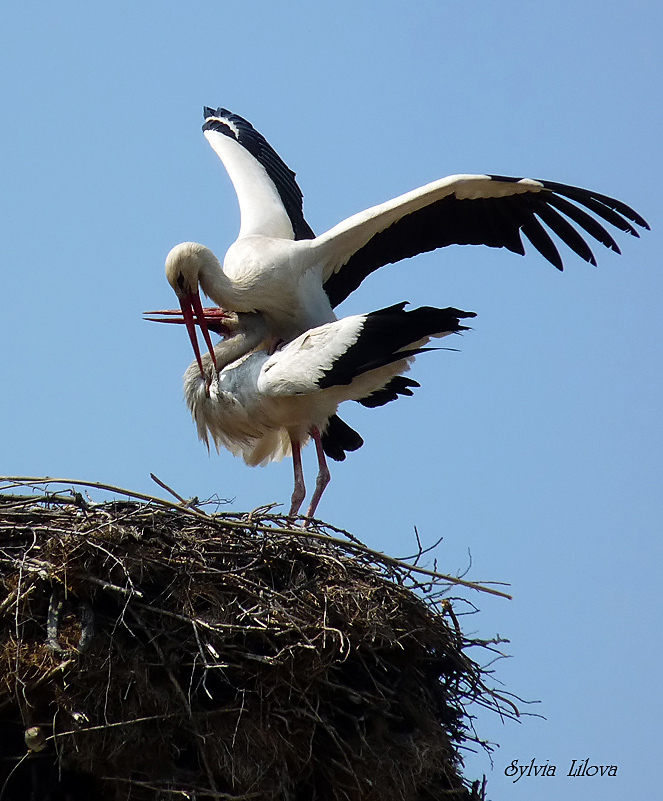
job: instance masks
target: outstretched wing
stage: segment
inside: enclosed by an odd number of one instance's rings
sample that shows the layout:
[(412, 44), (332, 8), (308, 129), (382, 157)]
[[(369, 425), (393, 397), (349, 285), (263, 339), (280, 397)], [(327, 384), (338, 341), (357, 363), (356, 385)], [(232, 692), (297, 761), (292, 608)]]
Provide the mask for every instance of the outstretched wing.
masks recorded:
[(483, 175), (454, 175), (436, 181), (352, 216), (318, 237), (313, 244), (317, 258), (324, 268), (324, 286), (332, 306), (338, 305), (371, 273), (380, 267), (427, 251), (453, 244), (478, 244), (506, 248), (523, 256), (525, 252), (521, 234), (549, 261), (560, 270), (564, 268), (558, 249), (546, 227), (582, 258), (595, 265), (597, 261), (582, 233), (614, 251), (620, 253), (618, 245), (600, 220), (634, 236), (639, 236), (631, 222), (648, 229), (648, 224), (639, 214), (621, 201), (589, 190), (558, 183), (523, 178)]

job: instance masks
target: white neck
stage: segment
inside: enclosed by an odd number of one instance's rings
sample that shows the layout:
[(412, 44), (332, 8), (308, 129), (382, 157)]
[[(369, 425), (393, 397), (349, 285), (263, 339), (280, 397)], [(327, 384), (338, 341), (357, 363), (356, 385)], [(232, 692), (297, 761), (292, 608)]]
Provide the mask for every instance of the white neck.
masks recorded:
[(236, 309), (241, 296), (241, 292), (232, 280), (223, 270), (221, 263), (211, 250), (206, 248), (198, 254), (198, 281), (203, 293), (221, 307), (227, 309)]

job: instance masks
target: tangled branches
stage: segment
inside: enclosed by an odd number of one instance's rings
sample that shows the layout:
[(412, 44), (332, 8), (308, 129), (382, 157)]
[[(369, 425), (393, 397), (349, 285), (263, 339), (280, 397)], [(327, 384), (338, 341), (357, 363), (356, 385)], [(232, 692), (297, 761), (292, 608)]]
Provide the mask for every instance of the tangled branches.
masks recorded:
[(30, 797), (51, 799), (55, 782), (72, 798), (127, 799), (248, 799), (326, 801), (345, 799), (481, 799), (483, 788), (462, 778), (459, 747), (475, 741), (468, 705), (485, 704), (510, 717), (518, 713), (510, 701), (486, 688), (484, 674), (466, 652), (469, 647), (494, 648), (492, 643), (464, 639), (448, 596), (449, 585), (440, 574), (386, 557), (321, 524), (302, 531), (266, 511), (244, 516), (206, 513), (186, 505), (146, 498), (93, 503), (77, 492), (16, 495), (16, 484), (7, 484), (0, 498), (0, 737), (7, 747), (0, 769), (1, 801)]

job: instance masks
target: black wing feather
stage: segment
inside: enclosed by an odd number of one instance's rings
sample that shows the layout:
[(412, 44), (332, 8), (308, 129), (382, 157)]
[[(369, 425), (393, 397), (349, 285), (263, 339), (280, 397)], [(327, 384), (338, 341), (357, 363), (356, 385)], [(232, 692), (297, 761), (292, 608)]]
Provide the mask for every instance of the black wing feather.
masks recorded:
[(524, 235), (528, 238), (531, 243), (541, 254), (545, 258), (559, 270), (563, 271), (563, 263), (560, 255), (551, 237), (546, 231), (531, 209), (523, 209), (523, 222), (521, 228)]
[(354, 451), (358, 449), (362, 446), (364, 441), (359, 434), (336, 415), (332, 415), (329, 419), (325, 430), (321, 436), (321, 440), (324, 452), (330, 458), (336, 461), (344, 461), (346, 457), (346, 451)]
[[(520, 234), (525, 235), (536, 249), (559, 270), (563, 269), (562, 259), (554, 242), (543, 223), (579, 256), (592, 264), (597, 264), (594, 255), (583, 237), (563, 215), (604, 246), (618, 253), (619, 249), (614, 239), (602, 224), (584, 210), (583, 206), (602, 220), (627, 233), (637, 236), (637, 231), (629, 221), (648, 229), (646, 221), (628, 205), (611, 197), (577, 187), (553, 182), (539, 181), (543, 189), (494, 198), (459, 199), (452, 194), (402, 218), (374, 236), (366, 245), (354, 253), (324, 284), (332, 306), (339, 305), (371, 273), (380, 267), (424, 252), (454, 244), (481, 244), (493, 247), (503, 247), (523, 256), (525, 251)], [(523, 179), (504, 176), (488, 176), (493, 180), (509, 183), (515, 183)]]
[(558, 237), (579, 256), (596, 267), (596, 260), (590, 247), (580, 234), (553, 206), (549, 205), (542, 201), (535, 208), (535, 212)]
[(460, 323), (460, 319), (474, 317), (475, 313), (462, 311), (454, 308), (440, 309), (429, 307), (423, 307), (408, 311), (404, 310), (405, 302), (365, 315), (362, 326), (354, 343), (336, 359), (329, 369), (325, 371), (317, 382), (319, 389), (350, 384), (357, 376), (369, 371), (417, 354), (424, 349), (411, 347), (425, 337), (443, 333), (451, 333), (468, 329)]
[(550, 181), (541, 181), (545, 187), (555, 193), (572, 197), (582, 203), (584, 202), (581, 198), (585, 196), (589, 196), (594, 199), (647, 230), (650, 230), (650, 226), (643, 217), (632, 208), (623, 202), (619, 200), (603, 194), (573, 186)]
[(414, 388), (420, 387), (419, 382), (401, 375), (394, 377), (382, 388), (373, 392), (370, 396), (356, 401), (367, 408), (374, 408), (385, 405), (390, 402), (398, 399), (399, 396), (412, 396)]
[(607, 248), (617, 253), (621, 252), (616, 242), (607, 230), (593, 217), (581, 208), (571, 203), (565, 198), (555, 194), (551, 194), (545, 197), (547, 204), (556, 208), (572, 220), (596, 240), (602, 244)]
[(559, 194), (567, 197), (577, 202), (617, 228), (634, 236), (638, 237), (639, 235), (634, 227), (630, 224), (626, 218), (613, 209), (611, 205), (607, 204), (600, 200), (592, 193), (587, 190), (582, 190), (575, 187), (570, 187), (564, 190), (562, 189), (555, 190)]

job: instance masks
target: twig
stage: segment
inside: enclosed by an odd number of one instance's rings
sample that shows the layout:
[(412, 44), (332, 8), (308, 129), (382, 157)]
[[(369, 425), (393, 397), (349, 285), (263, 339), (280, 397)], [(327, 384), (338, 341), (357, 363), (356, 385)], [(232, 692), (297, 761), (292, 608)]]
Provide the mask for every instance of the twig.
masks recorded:
[(10, 780), (13, 775), (16, 771), (27, 758), (32, 755), (29, 749), (24, 756), (20, 759), (7, 776), (5, 781), (0, 789), (0, 801), (2, 801), (5, 791)]
[(91, 575), (86, 575), (84, 574), (79, 577), (84, 580), (97, 585), (107, 590), (118, 593), (130, 598), (133, 597), (142, 598), (143, 594), (140, 590), (133, 588), (124, 588), (118, 585), (110, 583)]
[(64, 737), (82, 734), (142, 723), (154, 720), (160, 721), (166, 719), (181, 716), (180, 712), (175, 713), (154, 715), (128, 720), (88, 727), (56, 733), (47, 737), (45, 741), (57, 740)]
[(181, 496), (174, 490), (166, 484), (153, 473), (151, 471), (150, 478), (161, 487), (171, 494), (185, 507), (189, 508), (197, 503), (198, 499), (196, 498), (190, 498), (188, 501)]
[(415, 565), (422, 556), (436, 549), (442, 542), (444, 538), (443, 534), (435, 541), (431, 545), (424, 548), (420, 539), (417, 527), (414, 525), (414, 530), (417, 541), (418, 549), (417, 553), (406, 556), (396, 557), (404, 561), (415, 559)]
[[(189, 507), (183, 507), (159, 497), (127, 490), (107, 483), (73, 479), (45, 477), (0, 476), (0, 482), (14, 482), (14, 486), (22, 486), (34, 484), (46, 484), (51, 483), (68, 484), (95, 488), (120, 494), (129, 497), (158, 504), (168, 508), (186, 512), (206, 521), (210, 517), (205, 513)], [(11, 489), (11, 485), (0, 487), (0, 491)]]
[(79, 493), (73, 493), (69, 495), (52, 494), (38, 495), (20, 495), (14, 494), (10, 496), (4, 496), (0, 495), (0, 503), (2, 503), (3, 510), (15, 508), (19, 508), (28, 504), (39, 503), (61, 505), (77, 505), (85, 509), (88, 505)]

